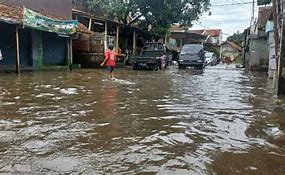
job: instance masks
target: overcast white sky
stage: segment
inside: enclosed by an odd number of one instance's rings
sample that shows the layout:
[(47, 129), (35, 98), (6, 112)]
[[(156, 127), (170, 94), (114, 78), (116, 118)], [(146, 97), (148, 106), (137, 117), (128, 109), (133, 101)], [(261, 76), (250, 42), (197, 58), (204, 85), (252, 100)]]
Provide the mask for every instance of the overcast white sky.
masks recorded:
[[(248, 2), (252, 2), (252, 0), (211, 0), (211, 4), (214, 5), (210, 7), (210, 12), (212, 12), (211, 16), (208, 15), (208, 13), (201, 16), (198, 22), (194, 22), (193, 30), (194, 29), (204, 29), (209, 28), (218, 29), (222, 29), (223, 33), (223, 38), (224, 40), (229, 36), (225, 34), (227, 34), (231, 35), (239, 30), (241, 32), (243, 32), (250, 24), (252, 13), (252, 3), (250, 4), (228, 5), (228, 4), (239, 3)], [(257, 15), (257, 8), (255, 3), (255, 18)]]

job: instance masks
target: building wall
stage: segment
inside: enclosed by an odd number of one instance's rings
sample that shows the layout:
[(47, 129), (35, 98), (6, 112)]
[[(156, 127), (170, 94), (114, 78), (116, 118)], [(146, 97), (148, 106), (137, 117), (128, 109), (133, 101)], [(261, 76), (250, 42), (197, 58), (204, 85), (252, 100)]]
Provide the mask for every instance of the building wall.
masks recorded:
[(249, 69), (253, 71), (268, 71), (268, 54), (269, 56), (267, 45), (267, 39), (265, 38), (258, 38), (252, 40), (250, 50), (250, 54)]
[(81, 11), (88, 12), (88, 7), (86, 3), (86, 0), (73, 0), (73, 9), (80, 10)]
[(66, 59), (67, 57), (67, 45), (66, 47), (67, 42), (67, 38), (61, 37), (53, 33), (45, 32), (42, 33), (43, 49), (43, 64), (46, 65), (66, 65), (67, 63)]
[(213, 44), (219, 44), (219, 37), (212, 37)]
[[(2, 60), (0, 60), (0, 65), (16, 65), (16, 42), (15, 25), (11, 25), (3, 23), (0, 23), (0, 39), (1, 37), (0, 43), (0, 47), (2, 55)], [(19, 29), (19, 35), (20, 55), (20, 65), (23, 66), (32, 66), (32, 64), (30, 43), (29, 37), (30, 39), (30, 30), (28, 29), (22, 30), (24, 29)]]
[[(20, 66), (32, 66), (36, 70), (40, 69), (44, 65), (67, 65), (67, 42), (68, 38), (60, 37), (53, 33), (37, 31), (31, 30), (26, 28), (22, 30), (20, 27), (19, 32), (20, 56)], [(11, 25), (3, 23), (0, 23), (0, 47), (2, 55), (2, 60), (0, 60), (0, 66), (16, 66), (16, 42), (15, 25)]]
[(0, 0), (0, 2), (9, 5), (24, 6), (33, 10), (37, 11), (41, 13), (54, 15), (56, 16), (63, 17), (68, 19), (72, 19), (72, 0)]

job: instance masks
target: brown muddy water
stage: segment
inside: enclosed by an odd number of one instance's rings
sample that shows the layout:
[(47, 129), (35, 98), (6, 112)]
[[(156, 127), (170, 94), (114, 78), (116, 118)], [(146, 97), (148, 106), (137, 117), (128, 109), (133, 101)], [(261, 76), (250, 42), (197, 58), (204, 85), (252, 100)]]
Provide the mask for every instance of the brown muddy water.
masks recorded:
[(283, 134), (285, 129), (285, 105), (277, 99), (272, 88), (272, 83), (264, 74), (256, 73), (249, 73), (229, 67), (218, 66), (208, 68), (203, 72), (194, 72), (190, 70), (178, 71), (175, 66), (169, 70), (162, 72), (133, 71), (129, 69), (118, 69), (116, 73), (119, 80), (112, 82), (107, 79), (104, 70), (76, 70), (72, 72), (47, 72), (23, 73), (19, 78), (12, 74), (0, 74), (0, 174), (163, 174), (210, 174), (233, 175), (237, 174), (270, 175), (280, 175), (285, 174), (285, 138)]

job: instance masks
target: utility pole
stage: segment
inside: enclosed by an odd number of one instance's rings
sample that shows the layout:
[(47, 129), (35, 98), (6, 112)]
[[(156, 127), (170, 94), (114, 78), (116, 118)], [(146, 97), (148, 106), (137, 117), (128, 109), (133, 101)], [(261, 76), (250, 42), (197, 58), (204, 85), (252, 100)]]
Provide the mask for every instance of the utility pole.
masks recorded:
[[(285, 41), (284, 34), (285, 36), (284, 23), (284, 15), (283, 17), (284, 8), (282, 2), (283, 2), (284, 4), (284, 0), (282, 1), (278, 1), (281, 6), (281, 12), (277, 11), (277, 1), (275, 1), (276, 8), (277, 18), (277, 24), (282, 26), (277, 26), (277, 31), (278, 33), (278, 28), (281, 27), (279, 30), (280, 30), (280, 35), (278, 38), (278, 56), (279, 60), (278, 65), (278, 90), (277, 94), (280, 96), (284, 96), (285, 94), (285, 53), (283, 48), (285, 47)], [(280, 14), (282, 17), (281, 22), (280, 19), (278, 17)], [(280, 48), (280, 52), (279, 50)]]
[(255, 0), (253, 0), (252, 7), (252, 14), (251, 21), (250, 25), (252, 26), (254, 22), (255, 12)]
[(255, 13), (255, 0), (253, 0), (253, 6), (252, 11), (253, 15), (252, 16), (254, 21)]
[(277, 0), (273, 0), (273, 17), (274, 27), (274, 31), (275, 47), (275, 55), (277, 59), (276, 61), (277, 61), (278, 64), (278, 53), (279, 41), (278, 43), (279, 36), (278, 29), (277, 25), (278, 27), (277, 10)]
[(248, 53), (249, 51), (249, 57), (248, 66), (248, 70), (251, 70), (251, 49), (253, 41), (254, 25), (255, 9), (255, 1), (253, 0), (252, 5), (252, 15), (250, 25), (250, 27), (249, 34), (247, 35), (251, 36), (248, 44), (249, 48)]

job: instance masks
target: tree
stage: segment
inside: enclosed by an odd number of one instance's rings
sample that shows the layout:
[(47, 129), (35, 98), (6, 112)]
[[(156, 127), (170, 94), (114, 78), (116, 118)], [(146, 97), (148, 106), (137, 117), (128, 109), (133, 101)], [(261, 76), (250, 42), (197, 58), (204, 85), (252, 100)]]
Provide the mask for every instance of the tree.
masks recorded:
[(131, 16), (135, 15), (138, 7), (134, 0), (87, 0), (87, 3), (89, 8), (95, 15), (100, 16), (103, 14), (107, 18), (113, 20), (116, 18), (121, 22), (127, 24), (129, 16)]
[(240, 46), (241, 48), (242, 46), (242, 44), (244, 40), (244, 34), (239, 32), (238, 30), (237, 33), (235, 33), (231, 36), (227, 38), (227, 42), (228, 41), (232, 42)]
[(210, 0), (88, 0), (89, 8), (94, 12), (102, 11), (106, 13), (108, 18), (112, 19), (116, 18), (120, 20), (120, 22), (126, 23), (131, 22), (127, 19), (131, 17), (134, 20), (138, 19), (140, 21), (138, 23), (140, 27), (146, 30), (151, 30), (163, 36), (169, 31), (170, 26), (174, 23), (178, 23), (181, 25), (191, 25), (192, 20), (197, 20), (202, 13), (209, 10)]

